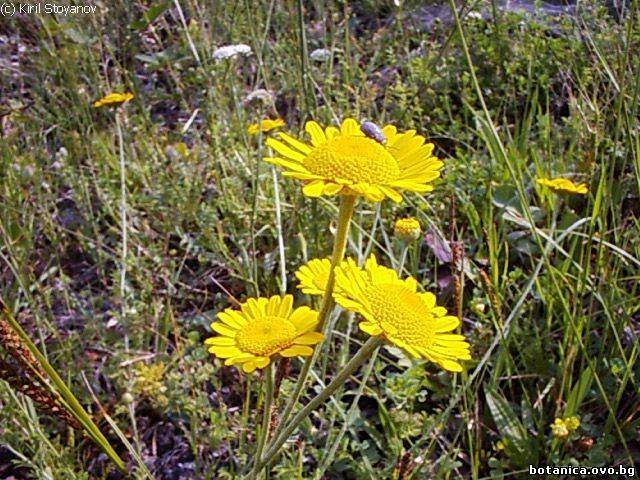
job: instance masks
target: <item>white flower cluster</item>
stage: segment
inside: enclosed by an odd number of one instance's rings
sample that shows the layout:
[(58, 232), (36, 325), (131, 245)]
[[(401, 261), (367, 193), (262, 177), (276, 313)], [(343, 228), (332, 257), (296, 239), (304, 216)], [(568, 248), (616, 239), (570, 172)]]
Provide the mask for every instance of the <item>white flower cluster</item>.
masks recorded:
[(312, 60), (320, 62), (324, 62), (330, 59), (331, 53), (329, 50), (322, 48), (319, 49), (313, 50), (309, 55)]
[(213, 58), (218, 61), (220, 60), (233, 58), (239, 55), (243, 55), (245, 56), (251, 54), (251, 46), (244, 44), (237, 44), (233, 45), (228, 45), (217, 48), (213, 53)]
[(248, 103), (256, 102), (261, 102), (267, 104), (273, 103), (275, 98), (272, 92), (264, 89), (256, 89), (247, 95), (245, 102)]

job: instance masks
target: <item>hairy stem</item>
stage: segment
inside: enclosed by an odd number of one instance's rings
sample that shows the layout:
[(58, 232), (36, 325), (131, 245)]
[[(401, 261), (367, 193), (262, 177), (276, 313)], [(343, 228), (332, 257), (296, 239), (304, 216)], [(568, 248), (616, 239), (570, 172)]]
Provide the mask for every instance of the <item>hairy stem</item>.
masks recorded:
[[(323, 331), (324, 326), (334, 304), (332, 295), (335, 281), (335, 267), (343, 260), (346, 247), (350, 221), (355, 207), (356, 197), (352, 196), (342, 196), (338, 216), (338, 223), (336, 236), (331, 261), (331, 268), (324, 295), (322, 299), (318, 318), (319, 322), (318, 327), (318, 331)], [(303, 389), (309, 374), (311, 368), (315, 362), (320, 346), (317, 346), (313, 355), (307, 358), (301, 370), (295, 389), (286, 406), (280, 418), (280, 424), (275, 433), (276, 437), (282, 429), (293, 410)]]
[[(255, 455), (255, 462), (257, 464), (262, 454), (269, 435), (269, 431), (271, 416), (271, 407), (273, 399), (273, 394), (274, 390), (273, 386), (272, 363), (268, 363), (270, 364), (265, 368), (264, 373), (266, 385), (264, 402), (263, 403), (263, 414), (262, 423), (260, 431), (260, 435)], [(257, 478), (258, 471), (254, 468), (249, 477), (252, 479)]]

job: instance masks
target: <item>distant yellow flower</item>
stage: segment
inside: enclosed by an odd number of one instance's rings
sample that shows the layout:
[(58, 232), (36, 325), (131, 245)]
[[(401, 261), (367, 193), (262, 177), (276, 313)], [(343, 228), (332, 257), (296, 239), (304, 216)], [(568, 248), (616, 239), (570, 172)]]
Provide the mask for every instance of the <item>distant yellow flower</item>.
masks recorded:
[[(329, 258), (322, 259), (314, 259), (299, 268), (294, 274), (300, 282), (297, 287), (305, 294), (322, 296), (324, 294), (329, 277), (331, 266), (331, 262)], [(356, 265), (351, 258), (342, 262), (344, 265), (349, 264)], [(334, 292), (336, 291), (337, 285), (334, 285)]]
[(93, 107), (97, 108), (108, 105), (117, 105), (125, 103), (129, 101), (135, 97), (132, 93), (111, 93), (93, 103)]
[(225, 365), (242, 365), (244, 372), (249, 373), (257, 369), (266, 367), (274, 356), (278, 355), (283, 357), (308, 356), (314, 352), (311, 346), (321, 342), (323, 335), (314, 331), (318, 322), (318, 313), (305, 306), (293, 309), (293, 295), (285, 295), (284, 297), (276, 296), (269, 298), (251, 298), (241, 305), (240, 311), (227, 309), (217, 315), (218, 322), (211, 323), (211, 328), (220, 335), (206, 339), (204, 344), (211, 345), (208, 352), (225, 359)]
[(565, 418), (565, 423), (567, 427), (570, 431), (574, 431), (575, 430), (580, 426), (580, 422), (578, 418), (574, 416), (569, 417)]
[(538, 184), (545, 186), (557, 193), (578, 194), (584, 195), (588, 192), (588, 188), (585, 183), (579, 184), (575, 184), (570, 180), (563, 178), (548, 179), (544, 178), (540, 178), (536, 180)]
[(251, 124), (247, 129), (247, 133), (251, 135), (256, 134), (260, 132), (268, 132), (274, 129), (279, 128), (285, 126), (285, 121), (282, 119), (277, 119), (273, 120), (269, 119), (264, 119), (258, 124)]
[(563, 419), (559, 418), (556, 418), (551, 426), (552, 435), (557, 438), (565, 438), (569, 435), (569, 431)]
[(394, 235), (400, 240), (404, 242), (411, 242), (416, 240), (420, 237), (421, 231), (421, 227), (420, 223), (416, 218), (412, 217), (402, 218), (396, 221), (394, 227)]
[(551, 426), (552, 436), (562, 439), (568, 437), (569, 434), (575, 430), (580, 426), (580, 422), (578, 418), (574, 416), (569, 417), (561, 418), (556, 418)]
[(432, 155), (434, 146), (413, 130), (398, 134), (396, 127), (388, 125), (381, 129), (387, 141), (384, 145), (373, 139), (365, 136), (356, 120), (347, 117), (339, 128), (331, 126), (324, 129), (314, 121), (306, 122), (305, 129), (310, 138), (310, 145), (283, 133), (278, 134), (281, 141), (271, 138), (266, 142), (280, 157), (265, 158), (265, 161), (285, 168), (284, 175), (300, 180), (304, 183), (303, 193), (310, 197), (341, 195), (357, 196), (376, 202), (389, 198), (396, 202), (402, 202), (401, 190), (423, 193), (431, 191), (434, 187), (428, 183), (439, 177), (443, 162)]
[(336, 302), (346, 309), (360, 314), (364, 319), (358, 326), (365, 332), (371, 335), (379, 335), (401, 348), (415, 358), (422, 358), (438, 364), (446, 370), (459, 372), (463, 370), (458, 360), (471, 360), (469, 345), (462, 335), (448, 333), (457, 328), (460, 323), (456, 316), (448, 316), (445, 308), (436, 305), (436, 297), (431, 293), (417, 293), (417, 280), (409, 277), (404, 280), (400, 279), (394, 270), (378, 265), (373, 254), (366, 262), (364, 270), (359, 268), (353, 263), (343, 264), (336, 269), (336, 284), (338, 288), (334, 295)]

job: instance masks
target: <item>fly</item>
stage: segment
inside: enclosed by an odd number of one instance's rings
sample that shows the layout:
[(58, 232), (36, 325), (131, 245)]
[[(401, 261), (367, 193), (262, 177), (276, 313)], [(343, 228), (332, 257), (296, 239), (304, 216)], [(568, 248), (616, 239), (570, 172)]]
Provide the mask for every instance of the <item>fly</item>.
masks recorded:
[(370, 121), (363, 121), (360, 125), (360, 129), (365, 136), (374, 140), (382, 145), (385, 145), (387, 140), (381, 128), (376, 124)]

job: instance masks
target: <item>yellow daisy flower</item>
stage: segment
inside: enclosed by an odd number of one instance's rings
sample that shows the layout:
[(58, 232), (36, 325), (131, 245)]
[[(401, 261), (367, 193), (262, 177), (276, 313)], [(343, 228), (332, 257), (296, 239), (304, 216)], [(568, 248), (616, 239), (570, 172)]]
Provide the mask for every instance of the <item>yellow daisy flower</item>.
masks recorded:
[(213, 322), (210, 327), (220, 335), (206, 339), (205, 344), (210, 345), (209, 352), (220, 358), (226, 359), (224, 365), (241, 365), (244, 372), (249, 373), (257, 369), (266, 367), (274, 356), (278, 355), (283, 357), (308, 356), (314, 352), (312, 347), (323, 340), (322, 334), (314, 331), (318, 322), (318, 313), (305, 306), (293, 309), (293, 295), (285, 295), (284, 297), (274, 296), (267, 298), (251, 298), (241, 305), (240, 311), (227, 309), (217, 315), (218, 322)]
[(346, 309), (360, 314), (365, 318), (359, 325), (362, 330), (371, 335), (380, 335), (390, 342), (403, 349), (413, 357), (426, 359), (439, 365), (446, 370), (458, 372), (463, 370), (458, 360), (471, 360), (469, 345), (462, 335), (448, 333), (457, 328), (460, 322), (457, 317), (447, 315), (446, 308), (436, 305), (436, 297), (431, 293), (417, 293), (417, 280), (411, 277), (401, 280), (394, 270), (378, 265), (373, 254), (366, 262), (364, 270), (352, 264), (342, 264), (336, 271), (336, 284), (339, 288), (334, 295), (336, 302)]
[(93, 107), (97, 108), (108, 105), (119, 105), (127, 102), (134, 98), (134, 95), (131, 93), (111, 93), (93, 103)]
[(256, 134), (260, 132), (268, 132), (274, 129), (279, 128), (285, 126), (285, 121), (282, 119), (277, 119), (273, 120), (269, 119), (264, 119), (258, 124), (251, 124), (247, 129), (247, 133), (251, 135)]
[[(296, 287), (306, 294), (323, 296), (325, 291), (331, 267), (331, 262), (328, 257), (323, 259), (314, 259), (299, 268), (295, 274), (300, 283)], [(356, 268), (356, 263), (351, 259), (347, 259), (341, 263), (352, 265)], [(338, 286), (334, 285), (334, 292)]]
[(396, 202), (402, 202), (402, 197), (399, 192), (403, 190), (422, 193), (431, 191), (434, 187), (428, 183), (439, 177), (443, 162), (432, 155), (434, 146), (413, 130), (399, 133), (394, 126), (388, 125), (381, 129), (387, 141), (384, 145), (364, 135), (355, 119), (346, 118), (339, 128), (331, 126), (324, 129), (314, 121), (306, 122), (305, 129), (310, 138), (310, 145), (284, 133), (279, 134), (280, 141), (270, 137), (266, 143), (280, 156), (264, 160), (284, 168), (284, 175), (301, 180), (304, 184), (303, 193), (310, 197), (345, 195), (358, 196), (376, 202), (389, 198)]
[(420, 237), (421, 231), (421, 227), (420, 223), (416, 218), (412, 217), (402, 218), (396, 221), (394, 227), (394, 235), (400, 240), (404, 242), (411, 242), (416, 240)]
[(585, 183), (575, 184), (570, 180), (563, 178), (558, 178), (550, 179), (544, 178), (540, 178), (536, 180), (538, 184), (545, 186), (557, 193), (578, 194), (584, 195), (588, 193), (588, 188)]
[(300, 282), (297, 287), (299, 289), (305, 294), (314, 295), (323, 295), (328, 281), (331, 266), (331, 262), (329, 258), (325, 258), (323, 259), (314, 259), (299, 268), (295, 273), (295, 275)]

